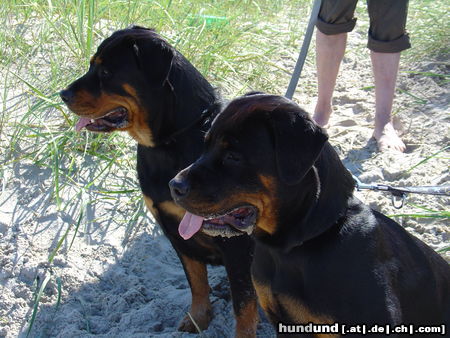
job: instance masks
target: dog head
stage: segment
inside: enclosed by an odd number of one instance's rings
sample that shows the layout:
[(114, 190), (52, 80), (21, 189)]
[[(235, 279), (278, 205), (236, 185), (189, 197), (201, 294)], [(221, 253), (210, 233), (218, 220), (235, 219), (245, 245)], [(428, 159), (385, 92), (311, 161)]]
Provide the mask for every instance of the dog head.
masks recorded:
[(209, 235), (234, 236), (255, 231), (255, 235), (271, 235), (279, 232), (280, 214), (293, 213), (287, 206), (298, 203), (300, 199), (315, 198), (311, 185), (312, 177), (316, 175), (314, 165), (327, 140), (325, 132), (312, 121), (306, 112), (293, 102), (282, 97), (257, 93), (253, 93), (234, 100), (218, 115), (205, 139), (205, 151), (197, 161), (179, 173), (170, 183), (172, 196), (177, 203), (188, 211), (180, 224), (179, 233), (185, 240), (201, 229)]
[(152, 30), (136, 26), (129, 28), (115, 32), (100, 44), (97, 51), (91, 59), (88, 72), (60, 92), (60, 96), (70, 110), (81, 117), (75, 127), (78, 131), (83, 128), (96, 132), (111, 132), (117, 130), (122, 130), (126, 131), (141, 144), (152, 147), (154, 136), (150, 127), (156, 107), (154, 102), (161, 101), (165, 91), (170, 91), (169, 77), (176, 52), (168, 43)]

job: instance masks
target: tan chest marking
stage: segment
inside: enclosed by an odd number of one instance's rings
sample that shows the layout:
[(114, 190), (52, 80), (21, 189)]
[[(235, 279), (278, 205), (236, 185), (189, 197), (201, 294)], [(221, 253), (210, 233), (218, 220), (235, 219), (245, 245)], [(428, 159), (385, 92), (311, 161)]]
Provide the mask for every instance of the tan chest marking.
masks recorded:
[(156, 221), (160, 220), (159, 219), (159, 213), (154, 204), (153, 200), (149, 197), (145, 195), (143, 195), (144, 202), (147, 208), (153, 216)]
[[(277, 294), (275, 298), (270, 287), (271, 286), (253, 280), (253, 282), (258, 298), (259, 303), (266, 313), (276, 313), (277, 309), (282, 308), (284, 312), (286, 312), (295, 324), (306, 324), (310, 323), (319, 324), (333, 324), (337, 321), (326, 315), (316, 313), (312, 311), (298, 300), (284, 294)], [(328, 338), (339, 337), (339, 335), (329, 334), (317, 334), (316, 337), (326, 337)]]
[(176, 204), (172, 201), (165, 201), (161, 203), (159, 203), (158, 207), (163, 211), (168, 214), (173, 216), (179, 220), (181, 221), (181, 220), (186, 212), (186, 210)]

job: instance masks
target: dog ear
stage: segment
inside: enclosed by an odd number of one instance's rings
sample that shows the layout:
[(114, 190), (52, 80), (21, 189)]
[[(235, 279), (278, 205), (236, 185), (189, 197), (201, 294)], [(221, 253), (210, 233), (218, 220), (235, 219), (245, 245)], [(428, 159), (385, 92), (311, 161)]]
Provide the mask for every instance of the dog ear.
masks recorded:
[(325, 131), (317, 125), (309, 118), (308, 114), (299, 108), (293, 110), (292, 107), (280, 107), (269, 114), (274, 135), (276, 163), (278, 173), (283, 182), (289, 185), (294, 185), (300, 182), (316, 161), (328, 137)]
[(167, 81), (172, 67), (173, 60), (176, 52), (163, 40), (153, 37), (149, 35), (148, 37), (136, 39), (132, 46), (138, 65), (154, 87), (159, 87)]
[(128, 29), (135, 29), (154, 31), (153, 32), (156, 30), (152, 28), (149, 28), (133, 24), (132, 24), (130, 25), (129, 26), (125, 28)]
[(244, 97), (247, 96), (260, 95), (265, 93), (258, 91), (251, 91), (249, 92), (248, 92), (243, 95)]

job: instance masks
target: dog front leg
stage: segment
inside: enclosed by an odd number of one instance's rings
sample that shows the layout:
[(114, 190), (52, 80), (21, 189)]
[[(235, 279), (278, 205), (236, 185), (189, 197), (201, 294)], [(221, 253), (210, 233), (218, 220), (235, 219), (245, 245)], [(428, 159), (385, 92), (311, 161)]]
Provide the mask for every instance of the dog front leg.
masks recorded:
[(239, 338), (256, 337), (256, 329), (258, 321), (257, 300), (256, 293), (253, 286), (250, 270), (253, 254), (253, 241), (248, 237), (249, 242), (246, 247), (231, 245), (224, 250), (224, 264), (226, 269), (230, 284), (232, 298), (236, 321), (236, 326), (235, 337)]
[[(193, 333), (199, 333), (195, 325), (196, 324), (201, 330), (207, 329), (212, 317), (212, 307), (209, 298), (209, 294), (210, 288), (208, 283), (207, 268), (205, 264), (190, 258), (181, 254), (179, 255), (190, 286), (192, 297), (192, 303), (189, 312), (190, 316), (187, 314), (179, 324), (178, 330)], [(190, 315), (195, 322), (194, 324), (191, 319)]]

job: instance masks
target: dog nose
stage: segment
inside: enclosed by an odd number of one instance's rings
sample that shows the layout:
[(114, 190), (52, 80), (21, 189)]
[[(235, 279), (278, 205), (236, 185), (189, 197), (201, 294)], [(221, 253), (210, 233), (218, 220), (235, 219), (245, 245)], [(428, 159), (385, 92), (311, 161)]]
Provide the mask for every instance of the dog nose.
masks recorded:
[(183, 180), (175, 178), (169, 182), (169, 186), (171, 191), (172, 196), (175, 200), (179, 200), (186, 197), (189, 193), (190, 189), (189, 185), (186, 180)]
[(68, 104), (71, 103), (74, 97), (74, 95), (73, 91), (69, 90), (64, 90), (60, 91), (60, 96), (64, 103)]

